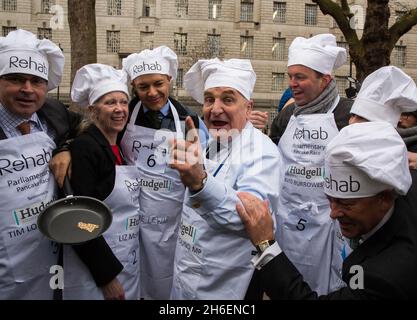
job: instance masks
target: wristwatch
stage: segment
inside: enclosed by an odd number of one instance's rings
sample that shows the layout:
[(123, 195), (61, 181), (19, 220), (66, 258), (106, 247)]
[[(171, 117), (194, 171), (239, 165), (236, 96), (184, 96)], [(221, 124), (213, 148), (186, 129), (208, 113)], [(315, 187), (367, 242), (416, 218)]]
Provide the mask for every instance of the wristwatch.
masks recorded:
[(260, 242), (256, 245), (256, 248), (259, 254), (262, 254), (268, 247), (272, 246), (275, 242), (275, 240), (264, 240)]

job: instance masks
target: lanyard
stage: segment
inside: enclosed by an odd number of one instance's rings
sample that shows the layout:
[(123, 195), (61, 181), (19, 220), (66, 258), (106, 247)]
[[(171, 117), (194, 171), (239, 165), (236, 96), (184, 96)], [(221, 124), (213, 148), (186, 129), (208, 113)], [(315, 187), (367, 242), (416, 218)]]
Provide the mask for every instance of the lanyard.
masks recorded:
[[(229, 158), (231, 151), (228, 151), (228, 153), (226, 157), (225, 157), (221, 163), (214, 172), (213, 175), (213, 177), (217, 177), (216, 176), (220, 171), (224, 165), (227, 159)], [(206, 152), (206, 156), (207, 156), (209, 152), (209, 147)]]

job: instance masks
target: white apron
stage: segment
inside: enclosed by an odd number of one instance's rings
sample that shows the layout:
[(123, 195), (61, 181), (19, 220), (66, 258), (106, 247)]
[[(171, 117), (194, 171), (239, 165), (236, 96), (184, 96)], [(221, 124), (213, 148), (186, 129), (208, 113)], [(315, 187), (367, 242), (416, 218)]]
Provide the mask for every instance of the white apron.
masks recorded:
[(56, 273), (50, 273), (51, 266), (56, 265), (58, 260), (58, 246), (41, 234), (37, 228), (37, 218), (41, 210), (48, 204), (56, 199), (57, 188), (53, 175), (49, 172), (48, 163), (52, 156), (52, 152), (56, 146), (52, 139), (43, 132), (39, 132), (0, 141), (0, 283), (0, 299), (53, 299), (53, 291), (49, 284), (51, 278)]
[(141, 190), (139, 198), (140, 208), (140, 215), (139, 219), (140, 227), (141, 269), (141, 298), (148, 299), (169, 299), (172, 283), (173, 265), (175, 250), (178, 234), (178, 230), (183, 204), (185, 188), (180, 179), (178, 171), (170, 168), (167, 164), (169, 157), (168, 139), (175, 137), (183, 138), (179, 117), (175, 107), (169, 102), (170, 108), (174, 117), (176, 132), (146, 128), (134, 124), (142, 102), (138, 102), (133, 111), (121, 143), (123, 152), (129, 164), (137, 166), (141, 174), (140, 184)]
[(339, 100), (337, 98), (332, 108), (326, 114), (313, 114), (292, 116), (278, 146), (281, 153), (285, 172), (282, 176), (280, 184), (280, 195), (276, 220), (277, 224), (276, 239), (290, 260), (297, 268), (311, 288), (319, 294), (326, 294), (341, 286), (341, 277), (343, 237), (337, 237), (336, 233), (339, 229), (338, 223), (330, 218), (330, 207), (323, 190), (324, 160), (325, 147), (339, 132), (335, 122), (333, 112)]
[[(133, 166), (116, 166), (116, 175), (114, 188), (111, 193), (104, 201), (111, 209), (113, 216), (112, 224), (103, 236), (115, 255), (124, 267), (117, 278), (125, 290), (125, 298), (131, 300), (138, 300), (140, 291), (139, 271), (140, 267), (139, 240), (139, 207), (138, 198), (140, 193), (139, 182), (139, 174), (137, 168)], [(63, 298), (69, 300), (100, 300), (104, 299), (101, 289), (97, 287), (88, 269), (79, 258), (71, 246), (64, 246), (64, 283)]]
[[(247, 238), (240, 237), (233, 233), (220, 230), (210, 225), (188, 205), (184, 205), (176, 251), (174, 277), (171, 299), (178, 300), (201, 299), (219, 299), (242, 300), (244, 297), (253, 274), (254, 268), (250, 261), (252, 257), (253, 246)], [(232, 164), (239, 163), (234, 154), (223, 148), (217, 161), (205, 159), (206, 170), (217, 179), (230, 186), (236, 187), (232, 172)], [(241, 151), (235, 144), (231, 150)], [(240, 141), (232, 141), (238, 145)], [(224, 281), (219, 280), (220, 276)]]

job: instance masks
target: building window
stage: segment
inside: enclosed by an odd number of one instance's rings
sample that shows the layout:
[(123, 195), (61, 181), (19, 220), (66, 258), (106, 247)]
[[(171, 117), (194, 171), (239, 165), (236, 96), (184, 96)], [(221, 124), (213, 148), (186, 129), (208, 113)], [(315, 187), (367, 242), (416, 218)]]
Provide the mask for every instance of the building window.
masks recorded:
[(38, 39), (47, 39), (52, 40), (52, 29), (50, 28), (38, 28)]
[(3, 0), (2, 7), (3, 10), (6, 11), (17, 11), (17, 1), (15, 0)]
[(216, 34), (209, 34), (207, 39), (208, 41), (208, 52), (211, 58), (212, 57), (219, 57), (220, 55), (221, 46), (220, 42), (221, 36)]
[(285, 23), (286, 21), (286, 2), (275, 2), (274, 0), (273, 5), (273, 21), (277, 23)]
[(247, 21), (249, 22), (253, 21), (253, 0), (241, 0), (241, 21)]
[(143, 11), (142, 15), (146, 17), (150, 17), (154, 16), (155, 12), (155, 0), (144, 0), (143, 3)]
[(273, 38), (272, 54), (272, 58), (275, 60), (285, 60), (285, 56), (286, 50), (285, 48), (286, 40), (285, 38)]
[(187, 33), (174, 33), (174, 42), (175, 50), (178, 55), (186, 55), (187, 53)]
[(272, 91), (282, 91), (284, 86), (284, 80), (285, 76), (284, 73), (272, 73)]
[(41, 3), (41, 13), (50, 13), (50, 9), (53, 4), (53, 1), (51, 0), (42, 0)]
[(114, 53), (118, 53), (120, 50), (120, 31), (109, 31), (108, 29), (107, 34), (107, 52)]
[(317, 23), (317, 5), (313, 4), (305, 4), (305, 24), (308, 25), (316, 25)]
[(405, 67), (406, 63), (406, 46), (400, 45), (396, 45), (394, 48), (394, 65), (401, 67)]
[(153, 49), (154, 41), (154, 32), (140, 32), (140, 46), (141, 50), (148, 49)]
[(177, 17), (187, 17), (188, 13), (188, 0), (176, 0), (176, 13)]
[(344, 97), (346, 96), (345, 91), (346, 87), (347, 89), (349, 85), (347, 78), (343, 76), (335, 76), (336, 85), (338, 90), (339, 94)]
[(7, 33), (17, 30), (17, 27), (3, 26), (2, 27), (2, 36), (5, 37), (9, 34)]
[(240, 48), (241, 54), (240, 52), (241, 57), (250, 58), (252, 58), (253, 54), (253, 36), (241, 36), (240, 39)]
[(342, 48), (346, 49), (347, 59), (347, 64), (349, 61), (350, 56), (349, 53), (349, 46), (347, 42), (343, 41), (337, 41), (337, 46)]
[(121, 9), (122, 3), (121, 5), (121, 0), (107, 0), (107, 11), (108, 15), (121, 15)]
[(177, 69), (177, 70), (176, 87), (179, 88), (183, 88), (183, 73), (184, 75), (183, 69)]
[(209, 0), (209, 14), (208, 18), (213, 20), (221, 17), (221, 5), (222, 1), (220, 0)]

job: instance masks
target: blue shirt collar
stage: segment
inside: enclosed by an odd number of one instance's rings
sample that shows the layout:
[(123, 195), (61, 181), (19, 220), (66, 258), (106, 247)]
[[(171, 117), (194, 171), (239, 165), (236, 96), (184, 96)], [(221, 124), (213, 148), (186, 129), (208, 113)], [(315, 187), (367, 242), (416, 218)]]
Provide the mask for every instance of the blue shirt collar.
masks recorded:
[[(165, 116), (167, 116), (170, 110), (169, 101), (168, 99), (167, 102), (159, 111)], [(149, 109), (143, 104), (144, 111), (145, 113), (149, 111)]]

